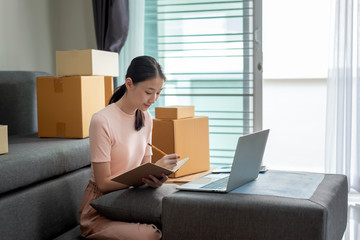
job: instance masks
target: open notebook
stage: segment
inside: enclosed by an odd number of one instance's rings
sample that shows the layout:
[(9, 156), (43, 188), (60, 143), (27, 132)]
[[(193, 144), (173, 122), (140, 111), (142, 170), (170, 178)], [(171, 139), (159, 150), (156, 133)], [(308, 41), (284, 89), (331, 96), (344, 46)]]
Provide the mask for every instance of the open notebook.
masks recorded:
[(152, 175), (156, 177), (161, 178), (163, 172), (165, 175), (169, 175), (175, 172), (181, 168), (189, 159), (190, 158), (185, 158), (179, 161), (178, 160), (177, 166), (172, 170), (158, 166), (152, 163), (147, 163), (134, 168), (126, 172), (112, 178), (111, 180), (114, 181), (131, 186), (139, 186), (143, 184), (142, 179), (142, 178), (147, 177), (150, 175)]

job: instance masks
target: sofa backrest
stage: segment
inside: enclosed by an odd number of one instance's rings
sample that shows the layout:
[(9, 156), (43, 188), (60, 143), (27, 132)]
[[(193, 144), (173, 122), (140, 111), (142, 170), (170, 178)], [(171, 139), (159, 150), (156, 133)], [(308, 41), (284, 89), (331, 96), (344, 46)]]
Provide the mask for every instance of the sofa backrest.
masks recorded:
[(8, 125), (8, 135), (21, 135), (35, 133), (38, 131), (37, 118), (36, 83), (36, 76), (50, 76), (50, 73), (31, 71), (0, 71), (0, 124)]

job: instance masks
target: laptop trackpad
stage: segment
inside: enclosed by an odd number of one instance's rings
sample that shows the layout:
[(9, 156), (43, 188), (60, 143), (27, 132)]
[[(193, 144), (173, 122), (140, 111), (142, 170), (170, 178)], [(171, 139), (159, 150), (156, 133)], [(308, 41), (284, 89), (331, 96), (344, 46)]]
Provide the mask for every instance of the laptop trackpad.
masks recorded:
[(209, 177), (203, 177), (192, 181), (191, 184), (195, 184), (204, 185), (210, 183), (212, 180), (213, 182), (213, 179)]
[(193, 181), (191, 181), (191, 184), (195, 184), (204, 185), (208, 184), (222, 178), (229, 176), (229, 174), (209, 174)]

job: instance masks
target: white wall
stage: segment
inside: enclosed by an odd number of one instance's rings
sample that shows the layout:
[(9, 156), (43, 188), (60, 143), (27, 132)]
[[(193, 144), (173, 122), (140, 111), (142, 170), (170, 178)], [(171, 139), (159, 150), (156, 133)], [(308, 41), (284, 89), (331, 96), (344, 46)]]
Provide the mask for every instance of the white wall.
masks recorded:
[(80, 49), (96, 48), (96, 40), (93, 20), (92, 1), (86, 0), (0, 0), (0, 70), (18, 70), (41, 71), (47, 72), (55, 74), (55, 50)]

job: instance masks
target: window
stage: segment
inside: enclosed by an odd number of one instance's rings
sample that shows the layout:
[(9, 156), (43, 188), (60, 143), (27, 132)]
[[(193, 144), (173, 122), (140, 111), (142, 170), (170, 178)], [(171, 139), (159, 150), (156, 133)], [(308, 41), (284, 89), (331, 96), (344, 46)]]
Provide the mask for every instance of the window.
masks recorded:
[(195, 115), (209, 117), (210, 146), (210, 158), (211, 164), (228, 164), (232, 162), (238, 137), (245, 134), (261, 128), (261, 97), (262, 93), (261, 56), (261, 1), (233, 1), (219, 0), (215, 1), (201, 0), (146, 0), (145, 7), (144, 50), (146, 55), (152, 56), (159, 60), (167, 77), (164, 90), (157, 103), (150, 110), (154, 116), (154, 107), (158, 106), (179, 105), (195, 105)]
[(331, 0), (320, 0), (316, 1), (306, 0), (285, 1), (281, 0), (263, 1), (263, 37), (264, 69), (263, 76), (264, 80), (263, 91), (263, 127), (271, 129), (264, 157), (264, 163), (271, 169), (319, 172), (324, 172), (325, 126), (326, 120), (326, 82), (328, 66), (328, 51), (330, 36), (330, 12)]

